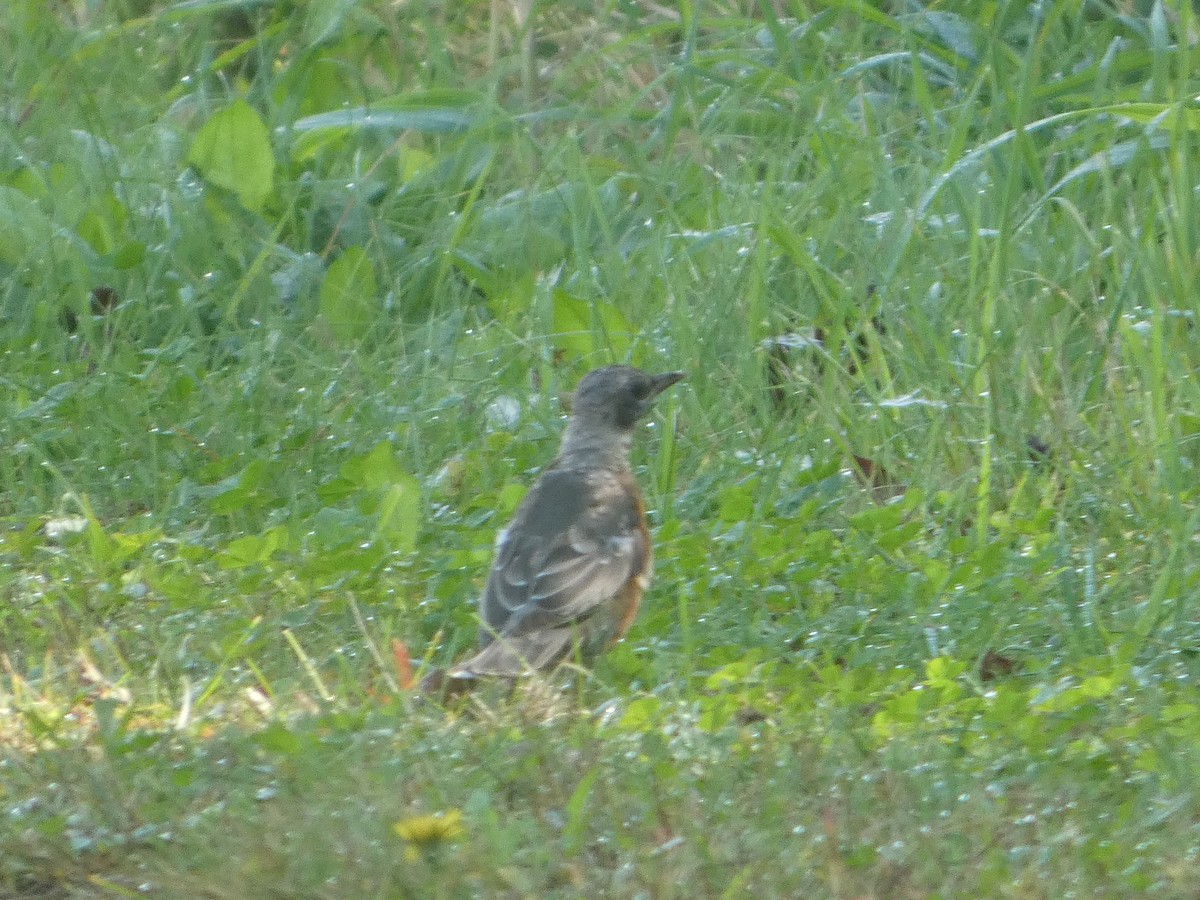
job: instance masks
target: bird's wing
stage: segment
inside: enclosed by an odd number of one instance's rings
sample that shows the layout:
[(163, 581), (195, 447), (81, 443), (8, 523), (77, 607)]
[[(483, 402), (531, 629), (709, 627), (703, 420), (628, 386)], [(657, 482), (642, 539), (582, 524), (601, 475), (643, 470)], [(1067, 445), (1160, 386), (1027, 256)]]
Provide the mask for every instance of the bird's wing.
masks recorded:
[(636, 486), (629, 475), (601, 471), (583, 472), (553, 469), (546, 472), (523, 503), (510, 526), (498, 537), (496, 557), (480, 604), (486, 641), (497, 634), (513, 637), (543, 629), (561, 627), (582, 620), (624, 588), (630, 578), (644, 570), (649, 552)]

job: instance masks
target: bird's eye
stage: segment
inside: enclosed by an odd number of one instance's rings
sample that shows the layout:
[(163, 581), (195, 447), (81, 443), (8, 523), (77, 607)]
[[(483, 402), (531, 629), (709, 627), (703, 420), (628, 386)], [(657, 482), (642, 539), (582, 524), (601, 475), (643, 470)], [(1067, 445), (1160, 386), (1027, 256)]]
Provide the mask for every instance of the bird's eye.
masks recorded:
[(634, 381), (630, 386), (630, 390), (635, 399), (640, 400), (646, 398), (650, 390), (650, 385), (648, 381)]

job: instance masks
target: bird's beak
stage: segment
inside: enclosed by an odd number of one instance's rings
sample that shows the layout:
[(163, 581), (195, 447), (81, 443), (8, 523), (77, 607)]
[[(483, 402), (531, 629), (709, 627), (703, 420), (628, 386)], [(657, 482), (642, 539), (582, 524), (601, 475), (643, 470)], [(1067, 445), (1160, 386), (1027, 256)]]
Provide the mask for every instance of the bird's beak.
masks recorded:
[(647, 398), (649, 400), (661, 393), (669, 387), (686, 378), (686, 372), (670, 372), (659, 375), (653, 377), (651, 391)]

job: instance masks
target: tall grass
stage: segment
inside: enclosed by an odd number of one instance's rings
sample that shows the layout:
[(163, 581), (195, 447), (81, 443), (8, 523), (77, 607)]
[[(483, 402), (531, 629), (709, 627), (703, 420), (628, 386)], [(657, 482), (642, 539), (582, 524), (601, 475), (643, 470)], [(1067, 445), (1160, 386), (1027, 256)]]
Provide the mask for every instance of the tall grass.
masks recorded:
[[(1189, 3), (521, 3), (21, 3), (0, 12), (0, 160), (0, 801), (0, 889), (214, 896), (798, 896), (1187, 895), (1196, 876), (1196, 460), (1197, 137), (1195, 15)], [(568, 391), (587, 368), (613, 360), (692, 373), (635, 452), (656, 528), (657, 580), (633, 633), (588, 676), (440, 710), (402, 691), (403, 658), (442, 664), (467, 649), (493, 536), (555, 447)]]

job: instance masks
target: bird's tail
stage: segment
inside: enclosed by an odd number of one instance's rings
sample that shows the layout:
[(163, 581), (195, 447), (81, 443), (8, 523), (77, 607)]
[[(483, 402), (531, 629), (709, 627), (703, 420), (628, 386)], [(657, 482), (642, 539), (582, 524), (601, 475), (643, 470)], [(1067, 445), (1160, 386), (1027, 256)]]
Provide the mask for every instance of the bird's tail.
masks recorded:
[(472, 658), (448, 670), (447, 679), (472, 679), (480, 677), (517, 677), (550, 668), (566, 656), (572, 646), (573, 630), (569, 628), (545, 629), (524, 635), (498, 637)]

